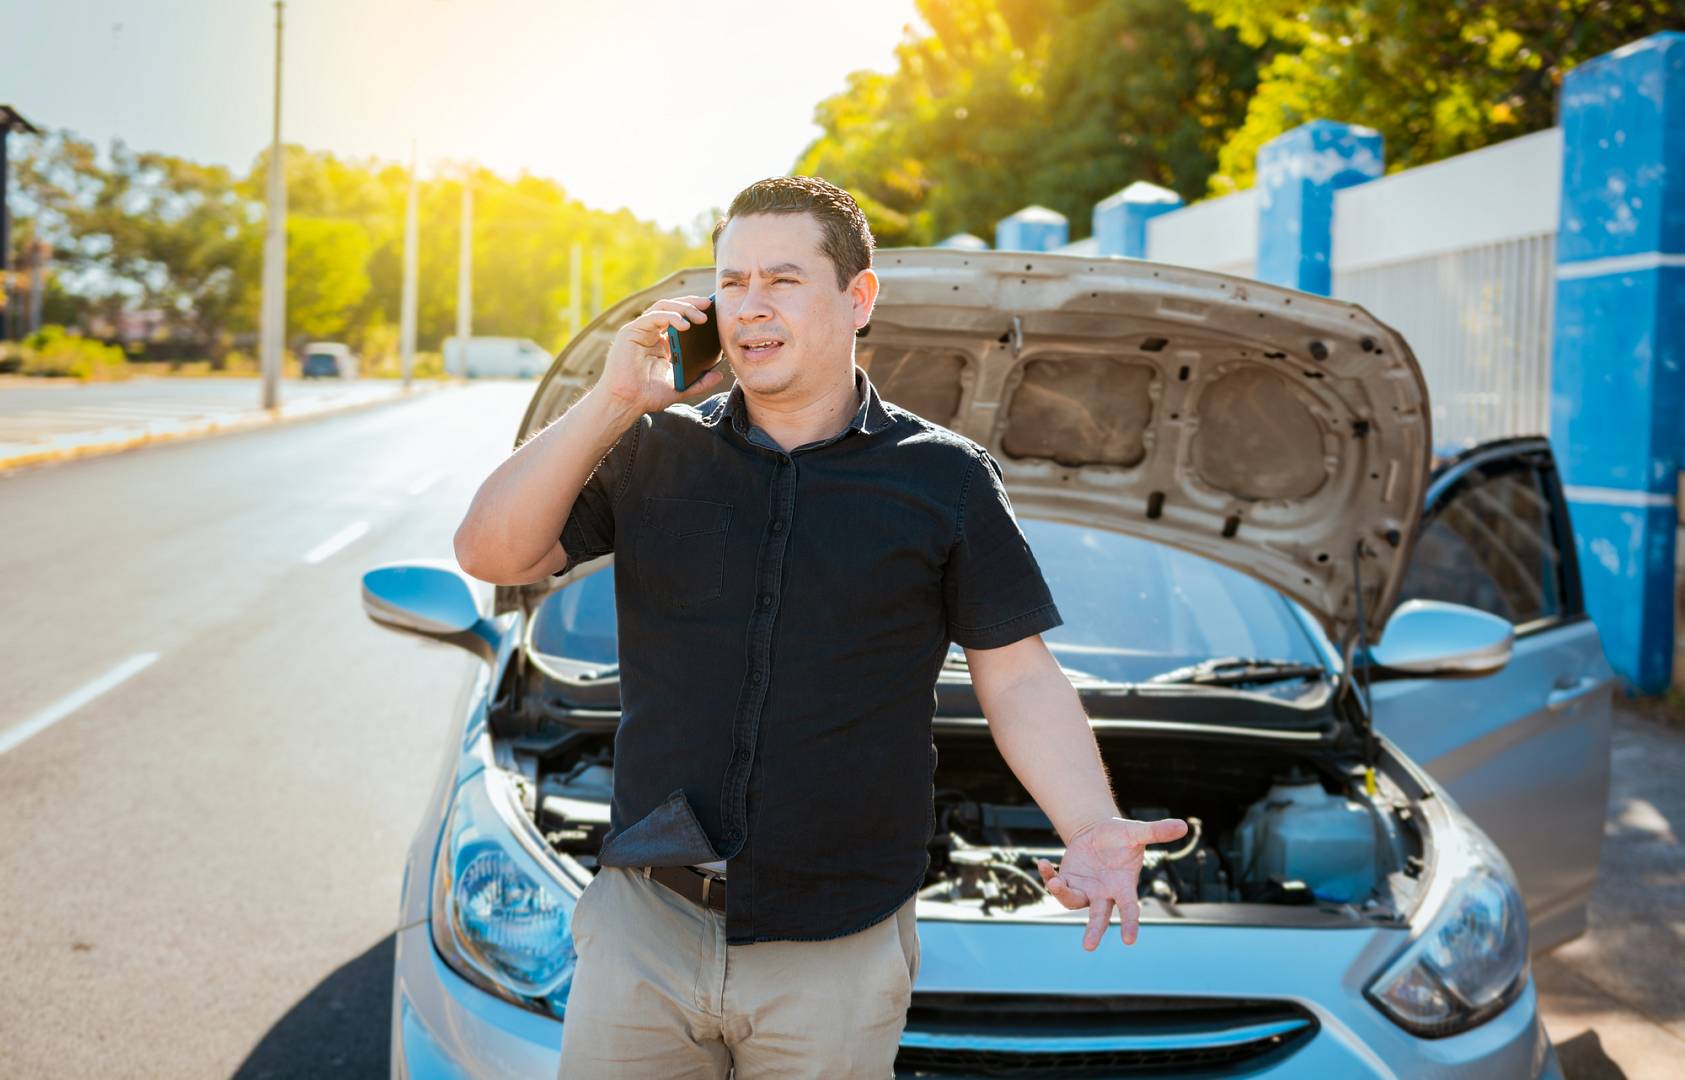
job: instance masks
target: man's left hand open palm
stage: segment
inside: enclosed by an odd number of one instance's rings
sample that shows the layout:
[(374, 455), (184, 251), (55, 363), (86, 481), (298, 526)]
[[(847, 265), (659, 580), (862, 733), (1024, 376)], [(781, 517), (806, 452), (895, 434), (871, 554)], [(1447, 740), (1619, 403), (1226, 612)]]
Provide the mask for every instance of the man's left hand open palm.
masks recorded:
[(1093, 951), (1101, 942), (1114, 905), (1119, 911), (1122, 941), (1127, 945), (1136, 941), (1140, 910), (1136, 890), (1147, 844), (1172, 842), (1186, 835), (1188, 828), (1183, 820), (1174, 818), (1148, 822), (1113, 817), (1081, 830), (1069, 845), (1057, 870), (1046, 858), (1036, 861), (1041, 877), (1050, 894), (1068, 909), (1089, 908), (1089, 920), (1083, 940), (1084, 950)]

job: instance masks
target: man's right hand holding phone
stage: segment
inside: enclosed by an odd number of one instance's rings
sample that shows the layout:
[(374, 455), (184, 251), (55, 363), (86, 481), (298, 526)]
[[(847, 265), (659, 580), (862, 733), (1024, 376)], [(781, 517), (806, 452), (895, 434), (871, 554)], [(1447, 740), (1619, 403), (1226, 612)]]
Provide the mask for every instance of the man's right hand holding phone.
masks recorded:
[(611, 344), (603, 370), (591, 393), (601, 395), (604, 403), (629, 423), (643, 413), (662, 410), (673, 404), (704, 397), (718, 389), (725, 377), (717, 368), (706, 373), (684, 392), (674, 390), (671, 358), (666, 330), (671, 325), (682, 334), (691, 324), (700, 324), (711, 318), (709, 297), (691, 295), (655, 301), (644, 313), (620, 328)]

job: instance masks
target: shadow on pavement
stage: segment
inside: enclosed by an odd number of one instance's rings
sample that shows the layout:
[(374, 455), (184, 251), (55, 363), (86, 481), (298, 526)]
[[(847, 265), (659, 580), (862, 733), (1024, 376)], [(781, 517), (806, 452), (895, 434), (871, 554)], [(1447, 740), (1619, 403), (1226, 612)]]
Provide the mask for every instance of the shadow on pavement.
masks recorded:
[(1556, 1051), (1565, 1076), (1574, 1080), (1626, 1080), (1626, 1075), (1618, 1065), (1605, 1054), (1596, 1031), (1588, 1030), (1555, 1046)]
[(265, 1035), (233, 1075), (238, 1080), (257, 1080), (261, 1078), (341, 1076), (384, 1077), (389, 1074), (391, 999), (395, 941), (391, 934), (363, 954), (334, 971), (288, 1011)]

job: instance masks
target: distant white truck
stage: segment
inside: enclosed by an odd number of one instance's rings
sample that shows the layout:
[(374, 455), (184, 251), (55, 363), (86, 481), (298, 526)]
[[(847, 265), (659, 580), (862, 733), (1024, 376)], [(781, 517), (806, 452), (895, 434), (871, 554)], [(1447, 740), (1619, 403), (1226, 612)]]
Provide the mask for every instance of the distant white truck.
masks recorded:
[(529, 339), (509, 337), (475, 336), (468, 338), (466, 352), (462, 347), (462, 339), (452, 336), (446, 338), (443, 345), (443, 360), (446, 371), (466, 378), (487, 377), (531, 378), (541, 376), (548, 371), (553, 359), (550, 353)]

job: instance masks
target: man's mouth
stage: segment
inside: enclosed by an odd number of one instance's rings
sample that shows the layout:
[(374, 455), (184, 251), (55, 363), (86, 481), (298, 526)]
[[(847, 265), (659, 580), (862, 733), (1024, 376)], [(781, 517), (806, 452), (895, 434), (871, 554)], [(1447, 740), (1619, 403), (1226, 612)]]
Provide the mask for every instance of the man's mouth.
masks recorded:
[(758, 359), (770, 356), (780, 348), (783, 343), (780, 339), (772, 338), (756, 338), (746, 340), (739, 343), (741, 348), (746, 356), (753, 359)]

